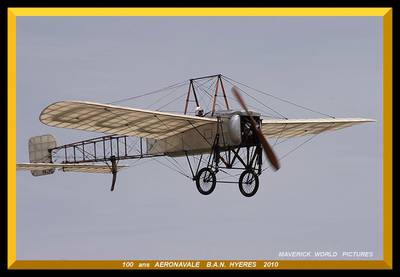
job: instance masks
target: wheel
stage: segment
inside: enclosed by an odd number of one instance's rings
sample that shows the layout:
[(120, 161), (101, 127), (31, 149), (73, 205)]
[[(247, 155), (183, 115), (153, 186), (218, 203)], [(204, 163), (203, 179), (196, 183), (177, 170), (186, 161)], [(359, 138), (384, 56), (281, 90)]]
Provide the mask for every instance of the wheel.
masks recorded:
[(216, 184), (216, 177), (214, 172), (209, 168), (204, 167), (200, 170), (196, 176), (196, 186), (198, 190), (201, 194), (206, 195), (211, 194), (215, 188)]
[(249, 197), (253, 196), (257, 192), (259, 185), (259, 180), (258, 176), (253, 170), (249, 169), (243, 172), (240, 176), (239, 181), (239, 187), (240, 191), (245, 197)]

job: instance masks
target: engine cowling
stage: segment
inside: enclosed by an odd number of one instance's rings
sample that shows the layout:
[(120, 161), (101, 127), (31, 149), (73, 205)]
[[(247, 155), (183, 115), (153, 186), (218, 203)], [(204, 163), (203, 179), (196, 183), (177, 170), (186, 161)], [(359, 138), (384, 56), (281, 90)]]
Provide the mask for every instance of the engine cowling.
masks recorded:
[[(235, 145), (253, 145), (257, 143), (257, 138), (252, 128), (249, 116), (241, 114), (235, 114), (230, 117), (228, 122), (228, 131), (231, 143)], [(260, 117), (257, 113), (252, 118), (260, 125)]]
[(229, 120), (228, 127), (229, 135), (232, 142), (237, 145), (240, 145), (241, 141), (241, 135), (242, 137), (241, 130), (241, 119), (240, 115), (236, 114), (235, 114), (231, 116)]

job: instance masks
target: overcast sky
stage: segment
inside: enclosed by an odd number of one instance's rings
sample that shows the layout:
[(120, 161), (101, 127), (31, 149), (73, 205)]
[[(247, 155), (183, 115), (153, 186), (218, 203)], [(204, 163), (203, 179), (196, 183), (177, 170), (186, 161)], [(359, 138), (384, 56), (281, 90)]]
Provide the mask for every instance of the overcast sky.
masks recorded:
[[(119, 173), (116, 190), (110, 193), (111, 176), (99, 174), (61, 173), (35, 178), (28, 172), (17, 172), (17, 259), (276, 259), (281, 251), (373, 251), (373, 259), (382, 259), (382, 20), (377, 17), (227, 17), (221, 18), (89, 17), (17, 17), (17, 162), (28, 162), (28, 141), (31, 136), (53, 134), (60, 145), (100, 135), (92, 133), (47, 127), (38, 120), (39, 114), (48, 104), (63, 100), (84, 100), (105, 103), (137, 95), (198, 76), (220, 73), (261, 90), (337, 117), (369, 117), (378, 121), (318, 136), (282, 161), (279, 172), (266, 171), (260, 178), (260, 188), (254, 197), (246, 198), (241, 195), (237, 185), (219, 184), (210, 196), (200, 195), (192, 181), (152, 161)], [(269, 97), (252, 92), (257, 99), (272, 106), (291, 118), (313, 118), (321, 116), (274, 101)], [(160, 95), (119, 104), (134, 107), (145, 107), (153, 103)], [(280, 156), (305, 139), (294, 139), (287, 148), (275, 147)], [(183, 111), (183, 98), (167, 108)]]

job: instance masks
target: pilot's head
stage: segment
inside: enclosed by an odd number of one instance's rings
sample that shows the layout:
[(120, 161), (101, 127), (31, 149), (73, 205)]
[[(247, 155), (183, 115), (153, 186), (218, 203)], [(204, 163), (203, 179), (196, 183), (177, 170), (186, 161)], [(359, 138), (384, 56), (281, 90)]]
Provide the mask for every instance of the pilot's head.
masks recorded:
[(204, 115), (204, 111), (202, 107), (201, 106), (197, 106), (199, 107), (196, 107), (195, 114), (197, 116), (203, 116)]

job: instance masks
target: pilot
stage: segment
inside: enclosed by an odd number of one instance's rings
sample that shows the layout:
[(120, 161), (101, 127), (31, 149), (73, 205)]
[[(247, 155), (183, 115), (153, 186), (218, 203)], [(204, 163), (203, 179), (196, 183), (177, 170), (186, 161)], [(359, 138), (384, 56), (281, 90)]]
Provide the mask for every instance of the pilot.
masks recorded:
[(201, 106), (197, 106), (199, 107), (196, 107), (195, 114), (197, 116), (203, 117), (204, 115), (204, 111), (202, 107)]

